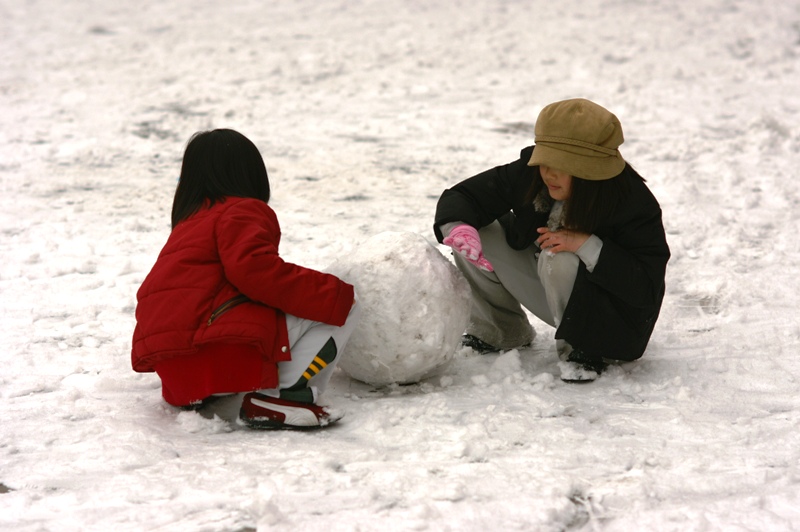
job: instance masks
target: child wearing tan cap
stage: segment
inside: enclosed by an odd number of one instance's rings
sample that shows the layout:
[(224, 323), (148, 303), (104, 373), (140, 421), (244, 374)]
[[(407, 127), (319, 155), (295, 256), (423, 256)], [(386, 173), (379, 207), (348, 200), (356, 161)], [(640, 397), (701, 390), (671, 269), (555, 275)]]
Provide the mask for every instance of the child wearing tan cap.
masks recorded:
[(619, 149), (624, 140), (621, 124), (614, 114), (587, 99), (571, 99), (550, 104), (541, 111), (535, 126), (535, 145), (522, 149), (519, 160), (482, 172), (442, 192), (437, 206), (434, 229), (438, 241), (454, 248), (455, 262), (471, 285), (473, 296), (471, 320), (462, 342), (483, 354), (531, 345), (535, 333), (522, 306), (554, 328), (562, 381), (584, 382), (596, 379), (610, 361), (630, 361), (642, 357), (657, 320), (664, 294), (665, 268), (670, 255), (662, 223), (660, 206), (641, 177), (621, 156)]

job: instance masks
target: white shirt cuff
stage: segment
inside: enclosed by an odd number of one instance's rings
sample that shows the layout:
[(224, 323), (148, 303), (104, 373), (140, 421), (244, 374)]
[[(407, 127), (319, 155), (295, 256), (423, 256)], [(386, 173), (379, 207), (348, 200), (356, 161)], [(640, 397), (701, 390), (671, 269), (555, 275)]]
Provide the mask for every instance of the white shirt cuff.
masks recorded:
[(588, 271), (592, 273), (598, 261), (601, 251), (603, 245), (603, 241), (593, 233), (582, 246), (576, 251), (576, 255), (583, 261)]
[(452, 222), (444, 224), (439, 226), (440, 231), (442, 232), (443, 238), (446, 238), (449, 234), (456, 226), (463, 225), (463, 222), (457, 221), (459, 222)]

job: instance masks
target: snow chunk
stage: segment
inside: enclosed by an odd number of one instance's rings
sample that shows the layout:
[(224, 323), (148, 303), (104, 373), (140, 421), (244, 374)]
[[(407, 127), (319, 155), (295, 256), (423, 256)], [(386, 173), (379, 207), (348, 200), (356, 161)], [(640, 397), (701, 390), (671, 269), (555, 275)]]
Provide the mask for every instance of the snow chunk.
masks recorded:
[(462, 275), (438, 250), (419, 234), (403, 232), (385, 232), (370, 238), (353, 253), (333, 264), (328, 271), (354, 285), (363, 310), (361, 320), (351, 337), (338, 366), (353, 378), (374, 385), (414, 383), (428, 376), (451, 359), (460, 344), (460, 337), (467, 325), (471, 303), (470, 289)]

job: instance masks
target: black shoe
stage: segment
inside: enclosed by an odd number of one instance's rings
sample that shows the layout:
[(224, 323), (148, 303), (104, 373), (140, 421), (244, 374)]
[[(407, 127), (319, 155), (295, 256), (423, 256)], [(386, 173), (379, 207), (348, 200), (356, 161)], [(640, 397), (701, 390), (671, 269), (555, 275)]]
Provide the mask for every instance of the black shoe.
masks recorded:
[[(500, 348), (493, 346), (470, 334), (463, 334), (461, 342), (462, 346), (471, 348), (480, 354), (497, 353), (502, 353), (510, 350), (514, 348)], [(531, 343), (529, 343), (517, 348), (518, 349), (522, 349), (530, 347)]]
[(212, 404), (225, 396), (212, 395), (201, 400), (196, 401), (188, 405), (184, 405), (177, 407), (182, 410), (187, 411), (198, 411)]
[(465, 347), (469, 347), (480, 354), (484, 354), (494, 352), (498, 352), (501, 350), (493, 346), (472, 335), (468, 334), (462, 335), (461, 344)]
[(565, 361), (559, 363), (561, 371), (561, 380), (565, 382), (577, 383), (594, 381), (606, 369), (607, 365), (600, 357), (594, 357), (587, 354), (580, 349), (573, 349), (567, 357)]

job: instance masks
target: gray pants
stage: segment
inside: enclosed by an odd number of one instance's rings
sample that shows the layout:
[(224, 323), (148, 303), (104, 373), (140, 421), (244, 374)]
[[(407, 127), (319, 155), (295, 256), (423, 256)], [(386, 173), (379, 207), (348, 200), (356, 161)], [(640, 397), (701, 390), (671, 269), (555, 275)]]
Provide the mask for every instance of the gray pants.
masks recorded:
[[(541, 252), (534, 245), (523, 251), (514, 250), (508, 246), (503, 228), (498, 221), (479, 231), (484, 255), (494, 268), (494, 272), (487, 272), (473, 265), (456, 252), (454, 256), (456, 264), (468, 281), (472, 289), (473, 304), (470, 322), (466, 332), (496, 347), (506, 349), (515, 348), (531, 343), (535, 335), (523, 307), (549, 325), (558, 327), (572, 291), (580, 260), (574, 253), (564, 252), (553, 254)], [(559, 345), (559, 352), (565, 348)]]

